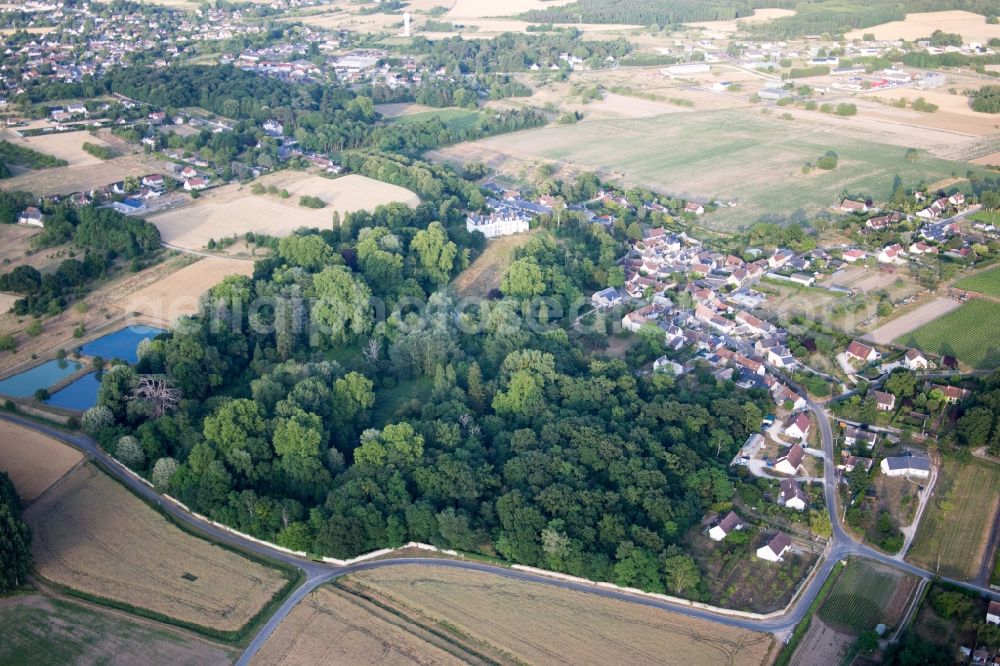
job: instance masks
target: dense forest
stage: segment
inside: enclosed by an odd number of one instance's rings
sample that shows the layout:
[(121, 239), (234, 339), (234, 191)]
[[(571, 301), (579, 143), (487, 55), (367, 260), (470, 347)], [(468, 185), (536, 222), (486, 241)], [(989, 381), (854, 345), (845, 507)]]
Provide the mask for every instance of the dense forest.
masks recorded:
[[(267, 119), (278, 119), (306, 150), (328, 152), (367, 148), (412, 154), (435, 147), (541, 125), (546, 122), (542, 114), (531, 109), (518, 109), (485, 113), (474, 125), (462, 128), (450, 127), (437, 118), (403, 124), (378, 124), (373, 99), (346, 87), (325, 85), (294, 85), (271, 78), (266, 78), (229, 66), (191, 66), (163, 69), (129, 68), (112, 71), (105, 80), (110, 91), (146, 102), (158, 108), (173, 109), (190, 106), (198, 106), (219, 115), (258, 126)], [(237, 147), (248, 128), (241, 126), (236, 128), (233, 144)]]
[[(390, 182), (422, 181), (420, 207), (390, 206), (346, 216), (338, 229), (302, 232), (280, 241), (275, 255), (258, 262), (253, 278), (231, 277), (204, 296), (200, 314), (143, 347), (137, 367), (115, 366), (103, 379), (97, 406), (84, 416), (84, 427), (122, 460), (192, 508), (249, 533), (300, 551), (343, 557), (414, 539), (630, 585), (702, 598), (707, 594), (681, 535), (711, 507), (726, 505), (733, 492), (725, 465), (746, 436), (760, 427), (763, 394), (748, 394), (700, 370), (677, 382), (665, 375), (636, 376), (623, 360), (595, 360), (571, 331), (548, 320), (580, 296), (607, 285), (626, 239), (567, 211), (548, 233), (528, 240), (505, 275), (495, 298), (458, 311), (445, 285), (478, 253), (483, 237), (465, 232), (463, 211), (476, 188), (447, 172), (396, 156), (348, 154), (356, 172), (382, 172)], [(166, 382), (149, 391), (150, 377)], [(545, 298), (544, 305), (527, 306), (534, 297)]]
[(31, 528), (22, 520), (20, 499), (6, 472), (0, 471), (0, 595), (10, 592), (26, 582), (31, 569), (32, 559), (30, 546), (31, 542)]

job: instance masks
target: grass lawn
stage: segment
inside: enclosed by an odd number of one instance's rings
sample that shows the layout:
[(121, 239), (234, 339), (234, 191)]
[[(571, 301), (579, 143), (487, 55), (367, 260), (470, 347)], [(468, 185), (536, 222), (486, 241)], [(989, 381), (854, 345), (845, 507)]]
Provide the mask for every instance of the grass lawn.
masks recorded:
[(238, 655), (238, 651), (209, 643), (178, 632), (160, 628), (151, 623), (128, 619), (120, 614), (100, 610), (85, 605), (29, 594), (0, 600), (0, 664), (99, 664), (112, 663), (229, 664)]
[(819, 612), (819, 616), (826, 622), (837, 627), (849, 629), (859, 633), (872, 630), (881, 622), (888, 604), (893, 595), (899, 581), (899, 576), (866, 562), (854, 560), (844, 569)]
[(926, 353), (954, 356), (963, 363), (976, 369), (987, 369), (1000, 366), (1000, 344), (995, 333), (1000, 329), (1000, 304), (988, 300), (975, 299), (931, 322), (894, 340), (896, 344), (921, 349)]
[(949, 459), (945, 460), (931, 500), (923, 516), (915, 539), (906, 558), (932, 571), (937, 571), (940, 560), (940, 574), (961, 579), (972, 579), (977, 575), (984, 555), (992, 523), (1000, 498), (1000, 466), (987, 462), (974, 461), (965, 464)]
[(1000, 267), (994, 268), (959, 280), (954, 286), (960, 289), (981, 293), (989, 296), (1000, 297)]
[(1000, 225), (1000, 211), (993, 211), (981, 210), (967, 217), (970, 221), (986, 223), (987, 224)]
[(482, 115), (480, 111), (460, 108), (446, 108), (442, 109), (400, 116), (392, 119), (391, 122), (395, 124), (409, 124), (431, 120), (435, 118), (439, 119), (450, 129), (464, 129), (474, 126), (479, 120)]

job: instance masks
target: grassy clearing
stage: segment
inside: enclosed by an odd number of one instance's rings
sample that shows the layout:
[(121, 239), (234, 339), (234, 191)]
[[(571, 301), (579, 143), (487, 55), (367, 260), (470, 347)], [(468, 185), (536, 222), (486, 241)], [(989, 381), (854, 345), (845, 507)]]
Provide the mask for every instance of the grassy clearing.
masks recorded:
[(470, 266), (455, 278), (453, 285), (459, 297), (476, 297), (485, 298), (491, 289), (498, 288), (504, 274), (514, 259), (515, 250), (526, 242), (531, 235), (538, 232), (533, 231), (526, 234), (517, 234), (488, 241), (485, 249), (482, 254), (475, 259)]
[(989, 296), (1000, 297), (1000, 266), (990, 270), (971, 276), (959, 280), (954, 286), (960, 289), (981, 293)]
[(76, 603), (29, 594), (0, 600), (0, 632), (5, 637), (0, 643), (0, 664), (36, 664), (42, 655), (46, 664), (121, 664), (140, 665), (165, 664), (190, 665), (231, 663), (238, 654), (233, 650), (198, 640), (186, 635), (139, 620), (128, 619), (119, 614)]
[(996, 339), (996, 331), (1000, 329), (1000, 303), (977, 299), (971, 300), (955, 310), (897, 339), (895, 344), (922, 349), (925, 353), (954, 356), (963, 363), (976, 369), (987, 369), (1000, 365), (1000, 346)]
[(430, 393), (433, 383), (433, 378), (424, 377), (408, 381), (400, 382), (396, 387), (378, 390), (377, 394), (378, 398), (371, 414), (373, 426), (378, 428), (405, 417), (408, 411), (419, 408)]
[(773, 643), (769, 636), (629, 603), (478, 572), (408, 566), (390, 567), (351, 575), (337, 585), (353, 586), (394, 606), (409, 619), (445, 632), (459, 642), (474, 644), (495, 663), (554, 663), (573, 664), (596, 663), (647, 664), (677, 663), (692, 666), (715, 664), (768, 664)]
[(885, 609), (893, 595), (900, 576), (884, 569), (863, 561), (852, 561), (838, 578), (826, 601), (819, 611), (819, 616), (825, 621), (833, 625), (861, 632), (873, 630), (885, 614)]
[(908, 560), (946, 576), (969, 580), (977, 575), (986, 547), (993, 519), (1000, 501), (1000, 468), (990, 463), (975, 461), (964, 464), (950, 459), (945, 459), (935, 489), (935, 495), (925, 510), (915, 539), (907, 556)]
[(409, 124), (436, 119), (441, 120), (449, 129), (456, 130), (466, 129), (475, 125), (483, 115), (477, 110), (454, 108), (446, 108), (438, 110), (399, 116), (390, 121), (396, 124)]

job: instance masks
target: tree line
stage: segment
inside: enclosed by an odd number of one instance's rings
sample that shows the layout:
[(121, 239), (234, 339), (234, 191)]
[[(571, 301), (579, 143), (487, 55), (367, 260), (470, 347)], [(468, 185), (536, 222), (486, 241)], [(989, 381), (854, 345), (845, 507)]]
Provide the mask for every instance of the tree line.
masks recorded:
[(32, 565), (31, 544), (32, 533), (30, 527), (22, 520), (20, 499), (8, 475), (0, 470), (0, 595), (10, 592), (25, 584)]

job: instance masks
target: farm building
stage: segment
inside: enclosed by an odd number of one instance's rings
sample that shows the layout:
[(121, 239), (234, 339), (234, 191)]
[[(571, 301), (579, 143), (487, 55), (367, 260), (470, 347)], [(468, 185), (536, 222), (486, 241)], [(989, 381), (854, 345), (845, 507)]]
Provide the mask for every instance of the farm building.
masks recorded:
[(777, 562), (782, 561), (784, 554), (791, 548), (791, 538), (786, 534), (779, 532), (769, 539), (768, 542), (757, 550), (757, 557), (772, 562)]
[(745, 523), (733, 512), (731, 511), (709, 530), (709, 537), (715, 541), (721, 541), (727, 537), (731, 532), (743, 529)]
[(804, 511), (809, 504), (809, 498), (794, 479), (785, 479), (780, 482), (779, 488), (780, 490), (777, 500), (778, 504), (787, 508), (799, 511)]
[(804, 454), (803, 447), (798, 442), (790, 448), (785, 456), (778, 458), (774, 466), (775, 471), (786, 474), (793, 475), (797, 473), (802, 461)]
[(930, 463), (929, 458), (923, 456), (907, 455), (906, 456), (888, 457), (882, 460), (880, 466), (883, 473), (887, 476), (895, 477), (902, 476), (914, 476), (924, 478), (930, 477)]

